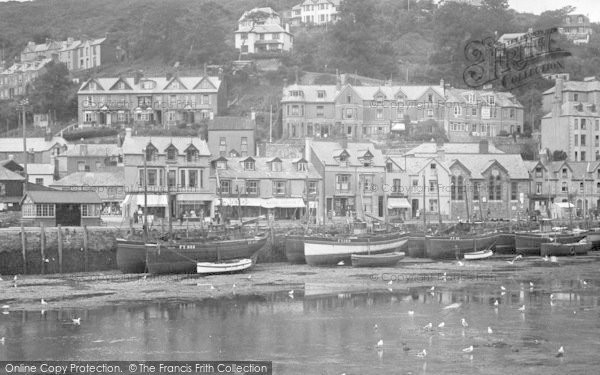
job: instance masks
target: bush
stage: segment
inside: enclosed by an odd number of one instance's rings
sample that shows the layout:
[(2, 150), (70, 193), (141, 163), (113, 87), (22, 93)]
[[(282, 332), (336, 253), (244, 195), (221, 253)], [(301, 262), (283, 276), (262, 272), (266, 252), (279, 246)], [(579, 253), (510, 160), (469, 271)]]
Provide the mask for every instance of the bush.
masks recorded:
[(103, 128), (98, 128), (84, 129), (70, 132), (63, 134), (63, 138), (67, 141), (76, 141), (82, 139), (87, 139), (100, 137), (115, 136), (118, 134), (118, 130), (113, 128), (101, 127)]
[(509, 135), (509, 133), (505, 130), (501, 130), (498, 134), (498, 136), (503, 137), (508, 137)]

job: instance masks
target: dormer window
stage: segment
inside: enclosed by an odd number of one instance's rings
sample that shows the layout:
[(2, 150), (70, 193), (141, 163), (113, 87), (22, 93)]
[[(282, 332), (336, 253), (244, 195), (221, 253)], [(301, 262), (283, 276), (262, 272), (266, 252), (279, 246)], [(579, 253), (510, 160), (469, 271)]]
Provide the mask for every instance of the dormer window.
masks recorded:
[(297, 165), (297, 171), (301, 172), (305, 172), (308, 171), (308, 164), (305, 162), (299, 162)]
[(155, 86), (155, 82), (153, 81), (147, 80), (142, 82), (142, 89), (150, 90), (154, 88)]
[(255, 169), (255, 164), (254, 160), (250, 159), (249, 159), (245, 161), (244, 162), (244, 170), (249, 171), (254, 171)]
[(151, 144), (147, 146), (145, 152), (146, 161), (155, 161), (157, 156), (157, 149)]
[(567, 178), (568, 176), (567, 168), (563, 168), (562, 171), (562, 178)]
[(431, 163), (430, 165), (430, 169), (432, 170), (436, 170), (436, 165), (435, 163)]
[(120, 91), (121, 90), (125, 89), (125, 86), (124, 82), (120, 81), (122, 82), (118, 82), (117, 87)]
[(281, 161), (277, 160), (271, 163), (271, 171), (274, 172), (281, 172), (282, 170), (282, 165)]
[(300, 90), (293, 90), (289, 92), (292, 97), (301, 97), (303, 96), (303, 92)]
[(318, 90), (317, 93), (317, 97), (321, 99), (325, 98), (326, 96), (326, 92), (323, 90)]
[(225, 160), (218, 160), (216, 164), (216, 169), (225, 170), (227, 169), (227, 161)]
[(389, 160), (386, 164), (386, 172), (393, 172), (393, 166), (392, 162), (389, 162)]
[(177, 157), (177, 149), (172, 145), (170, 145), (167, 149), (167, 161), (176, 161)]
[(186, 152), (186, 158), (187, 162), (192, 162), (197, 160), (199, 155), (198, 150), (194, 147), (190, 147)]

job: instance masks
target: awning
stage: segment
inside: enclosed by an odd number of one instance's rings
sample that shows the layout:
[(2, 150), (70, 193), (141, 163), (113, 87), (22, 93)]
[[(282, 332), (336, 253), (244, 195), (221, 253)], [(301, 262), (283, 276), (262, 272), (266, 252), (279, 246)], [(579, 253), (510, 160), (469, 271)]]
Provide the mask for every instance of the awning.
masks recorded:
[(575, 206), (572, 204), (568, 202), (558, 202), (554, 204), (561, 208), (566, 208), (566, 209), (570, 208), (574, 208)]
[[(167, 194), (147, 194), (147, 207), (167, 207), (168, 203)], [(127, 194), (121, 205), (123, 206), (129, 204), (135, 204), (136, 206), (140, 206), (144, 207), (145, 199), (143, 194)]]
[(317, 209), (318, 207), (318, 202), (316, 201), (311, 201), (307, 202), (309, 203), (309, 208), (313, 209)]
[(389, 198), (388, 199), (388, 209), (402, 208), (406, 208), (408, 209), (412, 207), (406, 198), (395, 198), (391, 197)]
[(247, 198), (243, 197), (239, 198), (233, 198), (227, 197), (225, 198), (217, 198), (213, 199), (214, 205), (218, 206), (222, 204), (224, 206), (235, 206), (233, 207), (242, 206), (247, 206), (260, 207), (262, 203), (263, 199), (259, 198)]
[[(269, 208), (301, 208), (306, 207), (302, 198), (269, 198), (265, 199), (261, 198), (245, 198), (247, 197), (235, 198), (228, 197), (226, 198), (222, 198), (222, 206), (231, 206), (235, 207), (239, 205), (242, 206), (247, 206)], [(221, 198), (216, 198), (212, 200), (216, 206), (221, 205)]]
[(272, 198), (266, 199), (262, 207), (267, 208), (304, 208), (305, 206), (304, 202), (302, 198)]
[(213, 201), (215, 197), (215, 195), (213, 194), (204, 194), (196, 193), (186, 194), (181, 193), (177, 194), (177, 201), (180, 202), (184, 201), (189, 202), (196, 202)]

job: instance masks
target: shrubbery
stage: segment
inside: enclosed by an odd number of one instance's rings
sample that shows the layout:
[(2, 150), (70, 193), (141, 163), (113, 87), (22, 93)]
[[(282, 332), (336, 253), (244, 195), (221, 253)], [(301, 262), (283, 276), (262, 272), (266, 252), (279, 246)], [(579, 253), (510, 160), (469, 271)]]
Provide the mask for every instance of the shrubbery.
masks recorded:
[(63, 138), (68, 141), (76, 141), (82, 139), (96, 138), (99, 137), (116, 136), (119, 130), (111, 128), (103, 127), (101, 128), (95, 128), (85, 129), (69, 132), (63, 134)]

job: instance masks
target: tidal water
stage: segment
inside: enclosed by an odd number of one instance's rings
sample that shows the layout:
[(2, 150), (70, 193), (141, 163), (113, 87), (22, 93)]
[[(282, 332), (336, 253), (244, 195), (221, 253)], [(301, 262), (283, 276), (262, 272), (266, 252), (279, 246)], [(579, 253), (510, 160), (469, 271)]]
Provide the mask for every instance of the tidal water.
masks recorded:
[[(16, 311), (0, 316), (0, 335), (6, 338), (0, 346), (0, 360), (272, 360), (275, 374), (600, 374), (600, 262), (591, 261), (566, 268), (549, 268), (531, 278), (526, 270), (515, 272), (496, 272), (496, 280), (488, 280), (467, 287), (458, 282), (439, 284), (431, 292), (431, 284), (409, 289), (397, 285), (368, 290), (328, 294), (321, 285), (307, 284), (295, 290), (292, 297), (287, 290), (266, 295), (240, 296), (184, 302), (175, 300), (115, 305), (85, 310)], [(81, 317), (81, 326), (73, 325), (70, 319), (75, 316)], [(558, 349), (563, 346), (565, 356), (557, 357)], [(471, 346), (474, 350), (468, 354), (462, 350)], [(428, 353), (424, 358), (416, 355), (424, 350)], [(432, 329), (423, 328), (431, 322)], [(463, 317), (469, 326), (461, 324)], [(384, 345), (376, 347), (380, 339)]]

